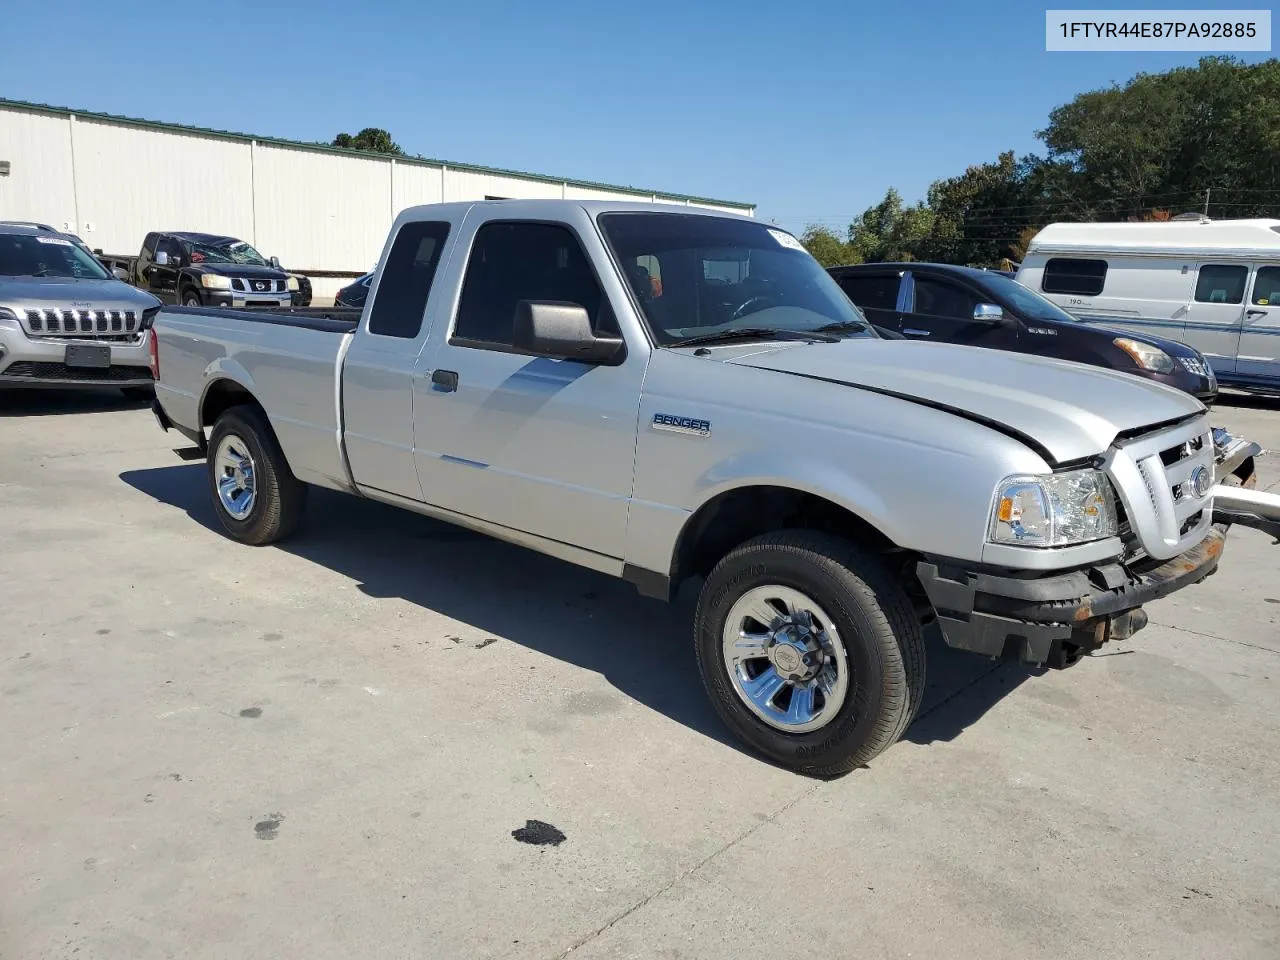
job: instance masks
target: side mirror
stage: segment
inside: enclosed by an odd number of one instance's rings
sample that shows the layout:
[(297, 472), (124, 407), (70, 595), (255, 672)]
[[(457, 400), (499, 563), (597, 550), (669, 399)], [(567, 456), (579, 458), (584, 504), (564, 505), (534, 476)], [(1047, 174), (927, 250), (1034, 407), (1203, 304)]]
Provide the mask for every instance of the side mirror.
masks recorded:
[(976, 321), (991, 322), (993, 323), (1002, 321), (1004, 317), (1003, 309), (998, 305), (990, 303), (979, 303), (974, 307), (973, 318)]
[(587, 311), (579, 304), (564, 302), (523, 301), (517, 303), (513, 323), (513, 346), (534, 355), (555, 359), (568, 359), (588, 363), (606, 364), (620, 362), (624, 352), (624, 343), (620, 338), (597, 336), (592, 329)]
[(276, 256), (272, 256), (269, 258), (269, 262), (272, 267), (276, 269), (280, 269), (280, 259)]
[(166, 251), (158, 251), (155, 258), (155, 263), (160, 266), (166, 266), (170, 265), (170, 257)]
[(127, 282), (129, 279), (129, 274), (125, 268), (118, 266), (111, 267), (112, 274), (118, 279)]

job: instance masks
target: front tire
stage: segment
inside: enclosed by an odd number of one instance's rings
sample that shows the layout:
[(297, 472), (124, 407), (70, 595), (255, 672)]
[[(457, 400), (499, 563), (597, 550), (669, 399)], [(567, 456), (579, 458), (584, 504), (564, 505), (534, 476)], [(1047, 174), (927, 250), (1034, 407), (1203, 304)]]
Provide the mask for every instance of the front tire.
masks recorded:
[(201, 307), (203, 304), (199, 293), (193, 288), (186, 288), (183, 292), (181, 298), (182, 305), (185, 307)]
[(919, 709), (924, 689), (925, 667), (922, 629), (910, 599), (875, 556), (844, 540), (821, 532), (798, 530), (766, 535), (747, 542), (722, 559), (707, 579), (699, 599), (695, 627), (696, 654), (703, 682), (720, 717), (739, 738), (774, 762), (801, 774), (824, 777), (838, 776), (871, 760), (899, 739)]
[(207, 465), (212, 501), (222, 528), (234, 539), (250, 545), (265, 545), (287, 537), (296, 529), (304, 511), (308, 487), (294, 476), (263, 413), (256, 407), (244, 405), (228, 409), (217, 420), (210, 434)]

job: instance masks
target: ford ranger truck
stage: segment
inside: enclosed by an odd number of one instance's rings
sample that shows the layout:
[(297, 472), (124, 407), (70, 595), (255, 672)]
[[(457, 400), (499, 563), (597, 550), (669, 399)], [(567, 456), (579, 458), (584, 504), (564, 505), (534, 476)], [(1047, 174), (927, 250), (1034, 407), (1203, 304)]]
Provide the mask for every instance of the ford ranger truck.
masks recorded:
[(41, 225), (0, 224), (0, 386), (91, 387), (122, 388), (127, 394), (150, 395), (152, 382), (146, 329), (160, 308), (158, 299), (113, 277), (81, 243)]
[(340, 490), (444, 520), (630, 581), (645, 595), (668, 599), (684, 580), (701, 581), (693, 639), (704, 686), (724, 722), (742, 741), (779, 764), (812, 775), (836, 775), (865, 762), (898, 739), (920, 707), (925, 681), (924, 625), (936, 621), (948, 644), (982, 655), (1061, 665), (1144, 626), (1143, 604), (1196, 583), (1216, 571), (1226, 527), (1215, 511), (1214, 444), (1205, 407), (1192, 396), (1161, 384), (1065, 361), (957, 346), (882, 339), (793, 235), (748, 218), (660, 205), (559, 201), (506, 201), (417, 206), (398, 215), (361, 314), (164, 308), (153, 329), (158, 419), (205, 451), (211, 500), (226, 534), (244, 544), (271, 544), (296, 529), (311, 485)]

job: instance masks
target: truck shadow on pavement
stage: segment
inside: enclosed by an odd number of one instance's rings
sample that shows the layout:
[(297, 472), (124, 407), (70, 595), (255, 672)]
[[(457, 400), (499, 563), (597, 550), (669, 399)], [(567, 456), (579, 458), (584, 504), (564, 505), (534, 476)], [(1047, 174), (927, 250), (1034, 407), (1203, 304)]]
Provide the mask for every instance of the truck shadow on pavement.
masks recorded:
[(145, 409), (149, 402), (141, 399), (128, 398), (115, 389), (91, 390), (71, 390), (28, 388), (0, 388), (0, 417), (50, 416), (68, 414), (94, 413)]
[[(403, 599), (470, 626), (479, 642), (493, 635), (604, 676), (622, 694), (722, 744), (741, 749), (719, 722), (701, 686), (690, 638), (696, 588), (691, 583), (671, 605), (642, 597), (625, 582), (434, 520), (374, 502), (321, 489), (312, 489), (303, 526), (293, 538), (270, 549), (281, 549), (353, 579), (367, 597)], [(922, 744), (953, 739), (1032, 673), (1016, 664), (1000, 664), (949, 649), (932, 627), (927, 634), (928, 678), (924, 705), (905, 739)], [(121, 481), (158, 501), (180, 509), (206, 528), (221, 533), (207, 490), (203, 463), (123, 472)]]

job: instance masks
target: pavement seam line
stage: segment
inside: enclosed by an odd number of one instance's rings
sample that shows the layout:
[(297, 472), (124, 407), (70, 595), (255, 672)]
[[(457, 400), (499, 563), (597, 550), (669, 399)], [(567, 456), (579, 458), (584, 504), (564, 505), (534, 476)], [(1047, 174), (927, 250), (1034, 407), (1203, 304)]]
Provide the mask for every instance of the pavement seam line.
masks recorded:
[(1280, 655), (1280, 651), (1246, 641), (1242, 641), (1234, 638), (1215, 635), (1153, 620), (1152, 624), (1183, 633), (1199, 637), (1233, 643), (1275, 655)]
[(601, 927), (579, 939), (557, 956), (556, 960), (562, 960), (570, 954), (598, 937), (672, 888), (700, 870), (718, 856), (737, 845), (763, 827), (770, 824), (796, 804), (817, 792), (824, 784), (819, 782), (813, 784), (782, 805), (765, 819), (758, 822), (724, 844), (653, 892), (611, 919)]
[[(771, 823), (799, 802), (813, 795), (825, 784), (819, 781), (785, 803), (765, 819), (753, 825), (647, 896), (611, 919), (607, 923), (570, 945), (556, 960), (562, 960), (573, 952), (595, 939), (681, 882), (699, 871), (717, 857), (737, 845), (763, 827)], [(913, 724), (936, 711), (997, 672), (1003, 664), (997, 664), (916, 717)]]

